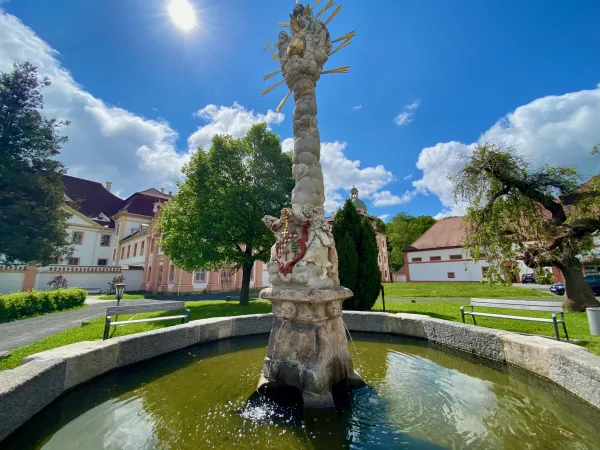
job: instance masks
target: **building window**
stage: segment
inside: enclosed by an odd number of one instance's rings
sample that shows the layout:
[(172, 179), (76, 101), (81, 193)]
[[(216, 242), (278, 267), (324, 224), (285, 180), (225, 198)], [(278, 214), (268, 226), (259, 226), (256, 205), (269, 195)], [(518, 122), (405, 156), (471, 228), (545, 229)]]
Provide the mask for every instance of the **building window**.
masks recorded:
[(420, 257), (416, 257), (412, 258), (411, 262), (422, 262), (422, 258)]
[(151, 276), (152, 267), (150, 266), (148, 269), (147, 281), (150, 282)]
[(124, 255), (125, 247), (122, 247), (121, 250), (121, 259), (124, 259)]
[(488, 271), (489, 267), (482, 267), (482, 275), (483, 277), (487, 277), (488, 275)]
[(145, 241), (142, 241), (141, 243), (140, 252), (140, 256), (143, 256), (144, 255), (144, 251)]
[(120, 224), (117, 225), (116, 233), (117, 237), (119, 236)]
[(462, 259), (462, 255), (460, 254), (456, 254), (454, 255), (450, 255), (450, 260), (460, 260)]
[(134, 244), (133, 257), (136, 257), (137, 253), (137, 243)]
[(103, 259), (98, 259), (97, 265), (100, 266), (107, 266), (108, 264), (108, 259), (102, 258)]
[(449, 272), (448, 271), (447, 276), (450, 279), (454, 279), (455, 277), (455, 273), (453, 272)]
[(175, 267), (172, 263), (170, 266), (169, 281), (169, 282), (173, 282), (175, 277)]
[(194, 278), (196, 282), (201, 282), (205, 281), (205, 271), (202, 269), (200, 269), (195, 272), (195, 278)]
[(113, 261), (116, 261), (116, 247), (113, 251)]
[(100, 246), (107, 247), (111, 246), (110, 245), (110, 240), (111, 236), (106, 234), (102, 234), (104, 235), (101, 235), (101, 241)]
[(80, 258), (78, 257), (73, 257), (68, 259), (70, 260), (68, 261), (69, 265), (80, 265)]
[(432, 256), (428, 259), (431, 261), (441, 261), (441, 256)]
[(127, 258), (129, 259), (130, 257), (131, 245), (128, 245), (127, 250)]
[(74, 231), (72, 234), (72, 243), (76, 245), (81, 245), (83, 242), (83, 232), (78, 231)]

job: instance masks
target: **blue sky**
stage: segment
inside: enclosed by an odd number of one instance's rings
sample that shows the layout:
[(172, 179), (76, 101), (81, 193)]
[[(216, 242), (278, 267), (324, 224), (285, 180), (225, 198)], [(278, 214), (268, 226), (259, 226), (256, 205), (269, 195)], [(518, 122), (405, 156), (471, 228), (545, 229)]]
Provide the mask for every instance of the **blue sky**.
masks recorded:
[[(400, 211), (441, 216), (462, 213), (465, 206), (454, 202), (446, 176), (480, 139), (515, 146), (535, 164), (566, 164), (578, 166), (586, 178), (598, 172), (600, 159), (589, 154), (593, 143), (600, 142), (600, 36), (598, 29), (600, 1), (468, 1), (349, 0), (336, 2), (345, 6), (329, 27), (334, 38), (354, 29), (358, 32), (351, 45), (331, 58), (326, 67), (351, 66), (350, 74), (326, 75), (316, 87), (329, 209), (336, 207), (355, 183), (373, 215), (389, 217)], [(216, 131), (242, 135), (251, 124), (265, 119), (284, 140), (291, 137), (291, 101), (278, 116), (274, 110), (286, 91), (283, 86), (261, 99), (262, 75), (278, 69), (277, 63), (261, 53), (265, 39), (274, 38), (296, 2), (292, 0), (189, 0), (198, 15), (198, 26), (188, 33), (174, 26), (167, 13), (167, 0), (105, 0), (98, 2), (75, 0), (0, 0), (0, 70), (8, 70), (14, 60), (30, 59), (55, 82), (46, 93), (47, 114), (71, 119), (70, 140), (61, 157), (73, 175), (104, 182), (111, 179), (115, 190), (123, 195), (152, 186), (173, 189), (180, 168), (196, 145), (207, 145)]]

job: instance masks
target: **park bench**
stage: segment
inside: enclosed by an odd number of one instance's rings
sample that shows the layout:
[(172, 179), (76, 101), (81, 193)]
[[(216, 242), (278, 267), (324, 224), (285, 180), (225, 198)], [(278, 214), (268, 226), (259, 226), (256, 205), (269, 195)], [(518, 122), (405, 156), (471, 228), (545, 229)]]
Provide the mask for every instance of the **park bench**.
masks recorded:
[[(476, 326), (475, 316), (501, 318), (515, 320), (550, 323), (553, 324), (557, 340), (560, 340), (558, 324), (562, 324), (566, 340), (569, 340), (565, 322), (562, 302), (550, 301), (535, 301), (523, 300), (501, 299), (487, 299), (473, 298), (470, 305), (465, 306), (461, 306), (461, 313), (463, 324), (465, 321), (465, 315), (471, 315), (473, 322)], [(474, 311), (474, 307), (481, 308), (494, 308), (511, 309), (527, 311), (540, 311), (553, 313), (551, 318), (544, 318), (517, 316)], [(470, 311), (465, 311), (465, 308), (470, 308)], [(560, 314), (560, 319), (557, 319), (557, 314)]]
[(86, 290), (88, 294), (100, 294), (102, 293), (102, 289), (100, 288), (84, 288), (84, 290)]
[[(167, 320), (181, 319), (182, 323), (187, 323), (190, 319), (190, 310), (185, 308), (183, 301), (175, 301), (171, 302), (162, 302), (159, 304), (152, 304), (108, 307), (107, 309), (104, 333), (104, 340), (108, 339), (109, 331), (111, 326), (119, 326), (139, 323), (160, 321)], [(132, 320), (118, 321), (118, 315), (135, 314), (153, 312), (173, 311), (178, 310), (184, 311), (185, 314), (177, 315), (138, 319)], [(116, 316), (116, 321), (112, 321), (112, 316)]]

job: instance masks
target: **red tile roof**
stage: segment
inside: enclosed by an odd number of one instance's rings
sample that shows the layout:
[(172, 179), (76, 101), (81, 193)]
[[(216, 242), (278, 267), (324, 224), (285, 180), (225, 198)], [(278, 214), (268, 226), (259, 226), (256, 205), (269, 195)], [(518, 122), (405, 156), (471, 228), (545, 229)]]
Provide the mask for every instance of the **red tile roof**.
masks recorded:
[(420, 250), (462, 246), (462, 242), (466, 239), (466, 233), (464, 227), (464, 221), (462, 217), (450, 217), (438, 221), (427, 231), (405, 250)]
[[(65, 193), (73, 202), (67, 204), (88, 217), (93, 218), (99, 217), (100, 213), (105, 214), (109, 218), (117, 212), (123, 207), (123, 200), (110, 192), (100, 183), (70, 176), (64, 174), (63, 181), (65, 188)], [(101, 221), (97, 221), (97, 223), (105, 225), (109, 222)]]
[(118, 212), (127, 212), (131, 214), (134, 214), (152, 217), (154, 216), (154, 204), (158, 202), (164, 203), (166, 200), (159, 198), (155, 196), (136, 193), (131, 196), (126, 200), (124, 206)]

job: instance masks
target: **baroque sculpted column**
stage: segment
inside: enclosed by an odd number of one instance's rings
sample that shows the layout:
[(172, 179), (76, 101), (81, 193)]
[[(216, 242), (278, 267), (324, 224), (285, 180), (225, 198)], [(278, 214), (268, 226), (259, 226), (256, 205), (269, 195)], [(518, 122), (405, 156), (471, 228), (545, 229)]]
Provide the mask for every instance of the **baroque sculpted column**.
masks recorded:
[(342, 316), (342, 302), (352, 296), (352, 292), (339, 284), (337, 254), (331, 229), (324, 219), (324, 185), (320, 157), (320, 137), (317, 119), (316, 86), (332, 48), (332, 41), (326, 25), (337, 12), (339, 7), (326, 22), (320, 20), (308, 5), (296, 5), (290, 17), (291, 36), (283, 30), (276, 45), (277, 53), (273, 58), (279, 60), (284, 80), (293, 95), (295, 106), (293, 116), (294, 149), (293, 156), (293, 176), (295, 181), (290, 208), (284, 208), (279, 218), (266, 216), (263, 221), (275, 233), (276, 239), (267, 268), (271, 286), (260, 292), (260, 297), (273, 303), (274, 319), (259, 389), (278, 386), (294, 387), (302, 390), (305, 407), (333, 405), (332, 387), (338, 383), (359, 378), (354, 373)]

